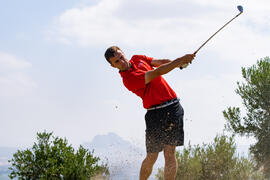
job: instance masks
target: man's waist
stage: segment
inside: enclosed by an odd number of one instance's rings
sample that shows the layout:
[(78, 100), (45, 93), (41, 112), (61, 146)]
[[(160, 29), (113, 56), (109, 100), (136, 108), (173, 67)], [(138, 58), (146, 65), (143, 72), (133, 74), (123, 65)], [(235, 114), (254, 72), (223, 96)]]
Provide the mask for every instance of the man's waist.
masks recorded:
[(147, 111), (152, 110), (154, 110), (164, 108), (171, 105), (176, 103), (179, 102), (180, 99), (178, 98), (174, 98), (172, 99), (157, 105), (155, 105), (147, 109)]

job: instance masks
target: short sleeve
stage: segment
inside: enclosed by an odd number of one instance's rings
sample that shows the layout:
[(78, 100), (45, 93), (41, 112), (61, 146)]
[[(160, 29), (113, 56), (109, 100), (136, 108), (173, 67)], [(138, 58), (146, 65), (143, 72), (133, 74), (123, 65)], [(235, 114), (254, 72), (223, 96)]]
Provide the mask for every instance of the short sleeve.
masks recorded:
[(151, 65), (151, 61), (153, 60), (153, 57), (149, 57), (144, 55), (142, 55), (142, 59), (150, 65)]
[(125, 86), (128, 90), (133, 91), (133, 92), (139, 89), (145, 88), (145, 71), (134, 71), (124, 78), (123, 77), (123, 82)]
[(149, 65), (151, 66), (151, 62), (154, 58), (153, 57), (149, 57), (144, 55), (134, 55), (131, 59), (135, 61), (141, 60), (145, 62)]

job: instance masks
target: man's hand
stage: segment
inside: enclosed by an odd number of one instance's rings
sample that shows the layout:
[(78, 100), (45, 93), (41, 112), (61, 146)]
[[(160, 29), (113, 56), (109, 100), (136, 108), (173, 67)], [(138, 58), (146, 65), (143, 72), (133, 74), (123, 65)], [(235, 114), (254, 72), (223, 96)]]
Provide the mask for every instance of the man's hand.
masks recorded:
[(191, 63), (193, 59), (194, 59), (196, 55), (194, 54), (187, 54), (182, 57), (180, 58), (182, 58), (181, 62), (183, 62), (180, 64), (187, 64)]
[(194, 54), (186, 54), (185, 56), (181, 57), (182, 59), (180, 66), (179, 64), (180, 69), (186, 68), (190, 63), (191, 65), (192, 60), (194, 59), (196, 55)]

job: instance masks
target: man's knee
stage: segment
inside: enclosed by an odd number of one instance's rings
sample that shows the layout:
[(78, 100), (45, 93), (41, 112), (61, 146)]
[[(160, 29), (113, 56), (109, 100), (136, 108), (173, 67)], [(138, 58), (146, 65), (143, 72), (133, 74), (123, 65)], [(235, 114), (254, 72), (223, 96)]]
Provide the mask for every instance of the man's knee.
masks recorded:
[(174, 159), (175, 157), (175, 152), (176, 146), (172, 145), (165, 145), (164, 148), (164, 154), (165, 160), (168, 159), (169, 160), (170, 159)]
[(158, 153), (147, 153), (147, 155), (145, 159), (146, 162), (147, 160), (147, 163), (154, 164), (158, 157)]

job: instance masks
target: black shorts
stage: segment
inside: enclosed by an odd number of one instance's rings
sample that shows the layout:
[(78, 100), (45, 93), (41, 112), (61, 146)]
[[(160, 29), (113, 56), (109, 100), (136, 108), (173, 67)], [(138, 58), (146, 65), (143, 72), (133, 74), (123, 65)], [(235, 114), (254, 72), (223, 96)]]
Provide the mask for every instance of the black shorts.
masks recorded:
[(171, 145), (180, 146), (184, 144), (184, 138), (183, 121), (184, 111), (182, 107), (179, 102), (173, 104), (166, 107), (154, 110), (148, 110), (145, 116), (146, 128), (146, 148), (147, 152), (153, 153), (154, 152), (160, 152), (164, 149), (164, 145)]

